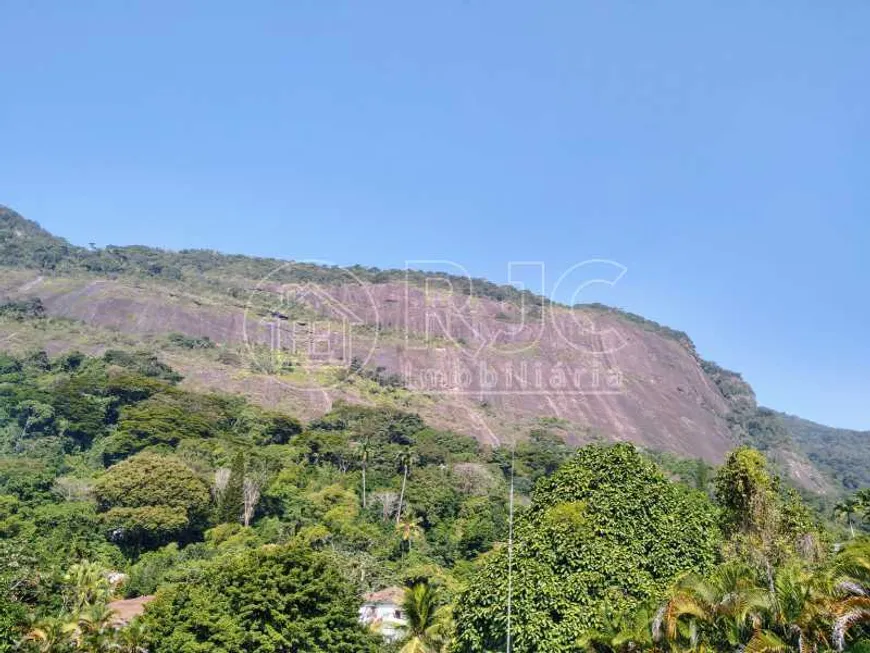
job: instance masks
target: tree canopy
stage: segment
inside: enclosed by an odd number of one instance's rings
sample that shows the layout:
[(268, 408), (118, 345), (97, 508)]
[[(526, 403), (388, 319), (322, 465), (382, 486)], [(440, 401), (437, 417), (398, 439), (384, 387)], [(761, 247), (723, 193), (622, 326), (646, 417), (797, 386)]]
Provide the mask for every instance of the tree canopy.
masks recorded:
[(162, 589), (148, 611), (146, 622), (149, 632), (149, 649), (154, 653), (217, 653), (295, 651), (310, 653), (364, 653), (377, 651), (377, 640), (358, 623), (356, 592), (324, 555), (296, 546), (270, 546), (204, 566), (196, 576), (183, 584), (173, 584)]
[(105, 524), (113, 539), (138, 545), (146, 544), (151, 545), (163, 543), (176, 539), (185, 540), (204, 527), (210, 502), (210, 494), (207, 485), (191, 470), (181, 462), (168, 456), (145, 452), (110, 467), (94, 486), (94, 493)]
[(517, 524), (512, 552), (505, 545), (488, 556), (460, 599), (456, 608), (457, 650), (477, 653), (506, 647), (508, 593), (511, 589), (513, 651), (573, 651), (581, 634), (603, 626), (600, 617), (603, 606), (623, 612), (659, 595), (679, 574), (691, 570), (702, 571), (710, 567), (716, 555), (719, 538), (715, 512), (704, 496), (668, 481), (660, 471), (628, 444), (589, 447), (582, 449), (552, 476), (538, 483), (530, 507)]

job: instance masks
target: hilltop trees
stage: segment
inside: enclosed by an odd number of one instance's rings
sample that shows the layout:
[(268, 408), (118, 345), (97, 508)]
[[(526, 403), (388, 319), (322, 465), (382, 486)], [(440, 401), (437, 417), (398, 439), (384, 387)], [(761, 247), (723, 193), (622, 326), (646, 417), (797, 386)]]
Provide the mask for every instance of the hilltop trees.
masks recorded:
[(172, 392), (158, 394), (143, 401), (124, 408), (120, 413), (117, 429), (107, 440), (103, 448), (103, 458), (107, 464), (119, 461), (148, 447), (159, 446), (175, 446), (183, 439), (202, 439), (211, 437), (217, 430), (217, 423), (220, 418), (203, 399), (197, 401), (198, 406), (191, 406), (192, 398), (183, 393)]
[[(360, 592), (401, 583), (407, 570), (419, 566), (439, 575), (460, 560), (468, 561), (503, 537), (507, 525), (505, 485), (497, 467), (473, 439), (427, 427), (418, 416), (390, 408), (337, 405), (333, 411), (305, 426), (292, 417), (262, 409), (236, 397), (191, 392), (177, 387), (178, 375), (148, 354), (116, 350), (98, 359), (74, 353), (53, 359), (40, 353), (20, 358), (0, 355), (0, 541), (32, 554), (33, 574), (5, 568), (22, 557), (0, 556), (0, 582), (9, 577), (10, 590), (0, 585), (0, 641), (7, 649), (29, 631), (32, 646), (69, 646), (70, 629), (101, 640), (106, 622), (99, 609), (64, 610), (62, 589), (65, 571), (85, 558), (130, 577), (118, 591), (130, 597), (175, 587), (191, 592), (191, 606), (206, 588), (193, 586), (203, 569), (227, 571), (235, 561), (269, 546), (307, 548), (349, 588), (352, 615)], [(190, 623), (203, 614), (214, 614), (218, 622), (206, 648), (222, 640), (228, 650), (238, 650), (234, 633), (276, 627), (270, 615), (240, 614), (238, 605), (225, 612), (196, 612)], [(312, 625), (323, 632), (311, 640), (325, 650), (368, 650), (368, 640), (343, 647), (329, 632), (343, 627), (330, 611)], [(260, 578), (278, 584), (297, 573), (292, 564)], [(268, 592), (259, 595), (250, 587), (251, 606), (273, 600)], [(220, 600), (210, 593), (202, 601), (208, 610), (220, 608)], [(282, 638), (298, 632), (292, 621), (280, 624)], [(330, 584), (317, 601), (335, 593)], [(229, 616), (247, 620), (234, 626)]]

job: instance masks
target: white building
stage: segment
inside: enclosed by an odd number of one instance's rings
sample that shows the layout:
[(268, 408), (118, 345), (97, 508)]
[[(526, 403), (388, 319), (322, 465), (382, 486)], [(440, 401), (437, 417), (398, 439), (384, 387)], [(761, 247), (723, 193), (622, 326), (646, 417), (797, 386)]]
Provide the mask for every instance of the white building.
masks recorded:
[(405, 590), (400, 587), (389, 587), (376, 592), (364, 595), (364, 604), (360, 607), (359, 616), (360, 622), (382, 635), (385, 639), (392, 642), (402, 638), (406, 632), (407, 622), (402, 605), (404, 600)]

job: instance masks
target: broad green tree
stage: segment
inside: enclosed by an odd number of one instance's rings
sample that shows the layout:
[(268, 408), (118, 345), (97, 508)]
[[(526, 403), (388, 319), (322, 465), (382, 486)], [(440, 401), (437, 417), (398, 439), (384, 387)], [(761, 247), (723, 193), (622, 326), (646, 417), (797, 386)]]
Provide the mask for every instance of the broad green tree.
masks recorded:
[(314, 653), (375, 653), (378, 641), (357, 622), (359, 601), (354, 587), (347, 582), (324, 555), (296, 545), (284, 546), (269, 546), (219, 560), (200, 569), (198, 576), (180, 584), (166, 586), (160, 590), (144, 617), (148, 630), (148, 650), (152, 653), (274, 653), (280, 651)]
[(824, 557), (825, 549), (823, 539), (815, 519), (794, 490), (782, 487), (780, 480), (770, 472), (767, 461), (762, 453), (749, 447), (741, 447), (731, 452), (715, 477), (716, 500), (722, 508), (722, 525), (727, 541), (725, 552), (726, 557), (751, 563), (765, 575), (770, 593), (775, 593), (775, 572), (777, 567), (798, 558), (811, 562)]
[(706, 570), (713, 562), (719, 543), (715, 512), (705, 495), (671, 482), (630, 444), (584, 447), (551, 477), (540, 480), (527, 513), (517, 520), (513, 550), (504, 545), (486, 556), (456, 605), (456, 652), (471, 653), (505, 650), (507, 643), (507, 611), (510, 589), (512, 650), (516, 653), (575, 651), (584, 634), (604, 628), (600, 610), (605, 603), (618, 612), (626, 612), (662, 595), (669, 584), (683, 572)]
[(110, 468), (95, 484), (94, 493), (103, 516), (104, 523), (112, 539), (137, 548), (158, 546), (174, 539), (187, 539), (193, 537), (204, 527), (211, 499), (208, 486), (187, 466), (172, 457), (149, 453), (141, 453)]

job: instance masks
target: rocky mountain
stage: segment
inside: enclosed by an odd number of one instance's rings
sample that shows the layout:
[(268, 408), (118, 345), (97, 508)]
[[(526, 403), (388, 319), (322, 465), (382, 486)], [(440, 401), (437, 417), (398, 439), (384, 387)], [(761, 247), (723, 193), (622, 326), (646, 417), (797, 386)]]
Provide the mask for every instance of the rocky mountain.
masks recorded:
[(788, 414), (780, 413), (779, 417), (796, 443), (816, 467), (845, 488), (851, 490), (870, 486), (870, 431), (858, 431), (834, 428), (826, 426)]
[(98, 353), (108, 348), (151, 347), (183, 375), (188, 386), (246, 395), (263, 404), (282, 407), (308, 419), (326, 412), (337, 401), (392, 405), (417, 412), (434, 425), (473, 435), (486, 444), (505, 445), (538, 429), (548, 429), (575, 445), (595, 439), (630, 440), (646, 447), (717, 462), (738, 442), (747, 441), (767, 450), (800, 486), (819, 493), (834, 492), (834, 486), (803, 454), (779, 415), (758, 407), (751, 387), (736, 374), (701, 359), (687, 335), (632, 314), (599, 305), (561, 306), (510, 286), (438, 273), (353, 267), (337, 268), (195, 250), (173, 252), (138, 246), (87, 248), (74, 246), (7, 208), (0, 207), (0, 294), (4, 299), (0, 331), (4, 348)]

